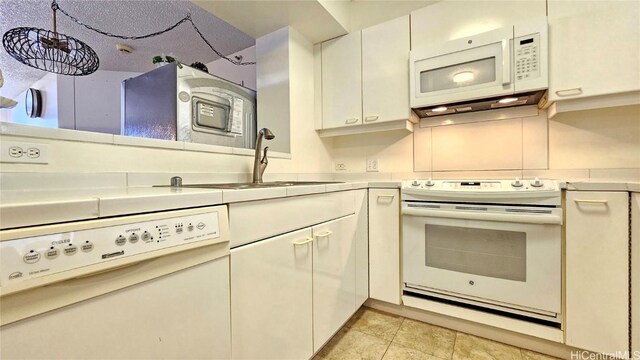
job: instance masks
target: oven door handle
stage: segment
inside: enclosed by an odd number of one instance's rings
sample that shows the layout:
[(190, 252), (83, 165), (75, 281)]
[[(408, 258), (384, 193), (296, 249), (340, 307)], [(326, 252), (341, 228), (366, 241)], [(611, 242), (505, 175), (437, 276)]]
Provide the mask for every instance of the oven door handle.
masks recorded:
[(446, 218), (472, 220), (509, 222), (518, 223), (545, 224), (562, 224), (562, 214), (527, 214), (519, 213), (515, 214), (499, 213), (477, 213), (462, 211), (452, 211), (429, 209), (420, 209), (402, 208), (402, 215), (420, 217), (425, 217)]

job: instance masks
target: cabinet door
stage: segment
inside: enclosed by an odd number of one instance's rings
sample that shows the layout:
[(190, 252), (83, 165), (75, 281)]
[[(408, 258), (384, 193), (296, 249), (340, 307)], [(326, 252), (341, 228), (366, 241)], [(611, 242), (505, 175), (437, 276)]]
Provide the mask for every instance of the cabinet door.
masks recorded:
[(566, 197), (566, 341), (568, 345), (596, 352), (612, 353), (629, 349), (629, 320), (629, 273), (629, 231), (628, 192), (603, 192), (569, 191)]
[(313, 227), (314, 244), (313, 249), (313, 325), (314, 351), (318, 351), (349, 318), (356, 311), (355, 298), (355, 240), (357, 222), (354, 214), (339, 219), (318, 225)]
[(308, 228), (247, 245), (231, 250), (232, 359), (308, 359), (313, 355), (312, 314), (312, 230)]
[(367, 189), (355, 190), (357, 225), (355, 242), (356, 282), (356, 309), (360, 307), (369, 297), (369, 276), (368, 221), (368, 204)]
[(363, 124), (396, 120), (408, 119), (409, 115), (409, 49), (410, 43), (409, 28), (410, 28), (408, 15), (362, 30), (362, 86)]
[(632, 284), (632, 350), (636, 353), (640, 353), (640, 192), (631, 193), (632, 198), (631, 203), (631, 217), (632, 221), (631, 225), (632, 237), (632, 264), (631, 262), (632, 269), (631, 278)]
[(370, 280), (370, 298), (397, 304), (401, 303), (400, 249), (400, 222), (399, 189), (369, 189), (369, 248)]
[(638, 77), (640, 70), (640, 62), (637, 57), (640, 52), (640, 1), (580, 1), (552, 0), (547, 3), (550, 27), (550, 82), (549, 97), (551, 101), (573, 98), (640, 90), (640, 81)]
[(362, 124), (362, 99), (361, 88), (362, 84), (361, 69), (361, 33), (359, 31), (331, 40), (322, 43), (322, 107), (323, 129), (357, 125)]

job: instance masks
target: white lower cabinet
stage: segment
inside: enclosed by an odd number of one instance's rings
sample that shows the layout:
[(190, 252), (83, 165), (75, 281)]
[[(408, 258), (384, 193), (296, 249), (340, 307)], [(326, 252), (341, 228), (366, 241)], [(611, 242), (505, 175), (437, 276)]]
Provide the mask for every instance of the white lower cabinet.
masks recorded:
[(568, 191), (566, 199), (566, 345), (601, 353), (611, 353), (629, 350), (629, 193), (623, 192)]
[[(337, 219), (296, 230), (232, 248), (230, 258), (232, 351), (232, 359), (310, 359), (345, 323), (368, 297), (368, 247), (366, 210), (367, 190), (341, 192), (351, 196), (351, 215), (336, 214)], [(244, 210), (230, 213), (240, 223), (240, 215), (245, 214)], [(330, 203), (334, 197), (326, 197), (327, 206), (332, 209)]]
[(312, 316), (312, 243), (312, 234), (311, 227), (260, 241), (231, 250), (231, 269), (232, 355), (233, 359), (307, 359), (313, 355)]
[(369, 244), (368, 221), (368, 200), (367, 202), (368, 193), (367, 189), (355, 190), (355, 198), (356, 204), (355, 213), (358, 221), (355, 241), (356, 271), (356, 308), (359, 308), (369, 297)]
[(632, 274), (632, 292), (631, 296), (632, 300), (632, 351), (636, 354), (640, 354), (640, 192), (631, 193), (631, 217), (632, 221), (631, 225), (632, 257), (631, 264)]
[(314, 351), (319, 350), (330, 337), (346, 322), (356, 309), (355, 254), (355, 239), (357, 224), (355, 215), (352, 215), (322, 224), (313, 227), (313, 325)]
[(369, 189), (369, 230), (370, 298), (401, 305), (400, 244), (400, 194), (398, 189)]

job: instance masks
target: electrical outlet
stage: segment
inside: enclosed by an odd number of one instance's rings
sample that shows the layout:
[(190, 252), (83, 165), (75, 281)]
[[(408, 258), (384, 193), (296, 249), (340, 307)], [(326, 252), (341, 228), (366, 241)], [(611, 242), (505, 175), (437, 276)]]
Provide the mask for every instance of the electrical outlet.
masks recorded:
[(22, 148), (18, 146), (10, 146), (8, 150), (9, 155), (14, 158), (19, 158), (23, 156), (24, 152)]
[(41, 153), (39, 148), (31, 147), (32, 148), (28, 148), (26, 154), (29, 158), (39, 158)]
[(7, 163), (19, 163), (42, 164), (48, 164), (49, 160), (49, 153), (47, 144), (6, 141), (2, 141), (0, 144), (0, 162)]
[(335, 166), (335, 170), (340, 171), (346, 170), (346, 164), (342, 163), (336, 163)]
[(377, 172), (378, 170), (378, 161), (375, 159), (370, 159), (368, 160), (367, 161), (367, 172)]

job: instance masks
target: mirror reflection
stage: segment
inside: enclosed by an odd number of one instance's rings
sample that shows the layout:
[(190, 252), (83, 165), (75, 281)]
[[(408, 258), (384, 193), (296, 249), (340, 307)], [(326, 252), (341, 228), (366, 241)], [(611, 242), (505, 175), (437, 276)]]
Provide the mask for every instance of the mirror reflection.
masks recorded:
[[(59, 0), (56, 21), (57, 32), (79, 40), (90, 46), (99, 58), (99, 69), (88, 76), (66, 76), (29, 67), (10, 56), (4, 48), (0, 52), (0, 67), (4, 80), (0, 93), (3, 98), (0, 121), (44, 127), (69, 129), (248, 148), (255, 148), (256, 126), (256, 93), (255, 40), (227, 23), (189, 1), (119, 1)], [(0, 34), (19, 26), (49, 30), (53, 28), (52, 2), (46, 0), (5, 0), (0, 3)], [(168, 29), (188, 14), (198, 30), (187, 20), (174, 28)], [(161, 34), (141, 39), (136, 37), (157, 32)], [(79, 22), (101, 31), (92, 31)], [(9, 109), (12, 100), (18, 103)]]

